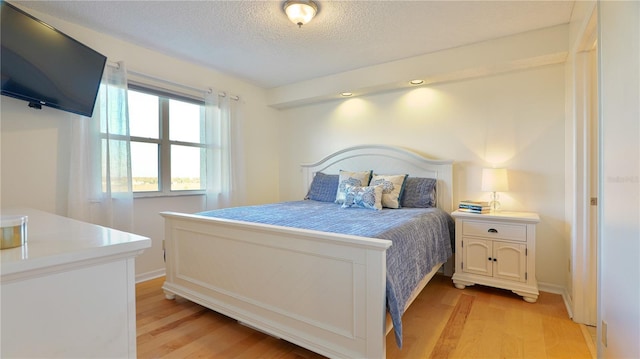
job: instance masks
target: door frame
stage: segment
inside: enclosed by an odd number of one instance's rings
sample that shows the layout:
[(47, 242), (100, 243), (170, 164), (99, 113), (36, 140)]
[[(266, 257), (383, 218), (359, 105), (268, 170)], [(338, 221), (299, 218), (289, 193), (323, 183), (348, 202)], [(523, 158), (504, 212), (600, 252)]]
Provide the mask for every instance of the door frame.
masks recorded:
[[(573, 80), (574, 88), (573, 107), (574, 111), (572, 160), (573, 172), (572, 184), (574, 195), (571, 205), (573, 210), (570, 270), (571, 292), (571, 312), (573, 320), (579, 323), (595, 326), (597, 321), (597, 205), (598, 129), (597, 38), (597, 12), (595, 6), (573, 52)], [(592, 197), (596, 199), (595, 206), (591, 201)]]

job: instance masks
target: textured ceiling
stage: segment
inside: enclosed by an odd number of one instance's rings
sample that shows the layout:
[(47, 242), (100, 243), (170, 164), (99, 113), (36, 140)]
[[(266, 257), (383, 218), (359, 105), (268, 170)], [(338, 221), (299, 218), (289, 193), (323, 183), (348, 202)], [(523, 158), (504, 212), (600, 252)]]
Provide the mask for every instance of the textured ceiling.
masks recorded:
[(262, 87), (270, 88), (368, 66), (387, 62), (569, 22), (574, 1), (334, 1), (318, 0), (319, 13), (310, 23), (299, 28), (288, 20), (282, 9), (283, 1), (11, 1), (46, 14), (102, 32), (236, 76)]

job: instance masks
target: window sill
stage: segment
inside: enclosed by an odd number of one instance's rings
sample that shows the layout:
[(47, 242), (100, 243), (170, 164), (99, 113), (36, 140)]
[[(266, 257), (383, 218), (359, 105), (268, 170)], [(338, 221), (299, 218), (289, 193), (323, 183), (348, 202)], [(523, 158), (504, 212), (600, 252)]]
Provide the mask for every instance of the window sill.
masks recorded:
[(158, 198), (177, 197), (200, 196), (204, 196), (207, 194), (203, 191), (182, 191), (178, 192), (172, 192), (168, 193), (162, 192), (150, 192), (134, 193), (133, 197), (135, 199)]

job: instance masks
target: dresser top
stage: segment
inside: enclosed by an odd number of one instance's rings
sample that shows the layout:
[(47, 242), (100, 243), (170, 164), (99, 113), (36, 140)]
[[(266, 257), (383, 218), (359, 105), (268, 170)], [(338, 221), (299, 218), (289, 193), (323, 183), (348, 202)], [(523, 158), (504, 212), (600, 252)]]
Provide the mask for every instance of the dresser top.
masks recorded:
[(27, 216), (26, 242), (23, 246), (1, 250), (1, 274), (3, 279), (8, 275), (100, 258), (130, 255), (137, 253), (151, 246), (151, 242), (149, 238), (60, 216), (33, 209), (2, 209), (1, 216)]

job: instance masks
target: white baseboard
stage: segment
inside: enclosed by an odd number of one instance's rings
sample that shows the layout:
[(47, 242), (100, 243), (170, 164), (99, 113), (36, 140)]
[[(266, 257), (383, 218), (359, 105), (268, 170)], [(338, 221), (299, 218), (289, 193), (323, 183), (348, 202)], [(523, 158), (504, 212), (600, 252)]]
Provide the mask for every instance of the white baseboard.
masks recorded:
[(135, 279), (136, 283), (138, 283), (161, 277), (166, 275), (166, 271), (163, 267), (163, 269), (160, 269), (153, 271), (140, 274), (137, 274)]
[(538, 289), (541, 291), (557, 294), (563, 295), (564, 294), (566, 290), (564, 286), (562, 286), (555, 284), (540, 282), (538, 282)]
[(566, 287), (554, 284), (539, 282), (538, 285), (540, 291), (542, 291), (561, 295), (565, 304), (569, 318), (573, 318), (572, 305), (571, 297), (568, 292)]

